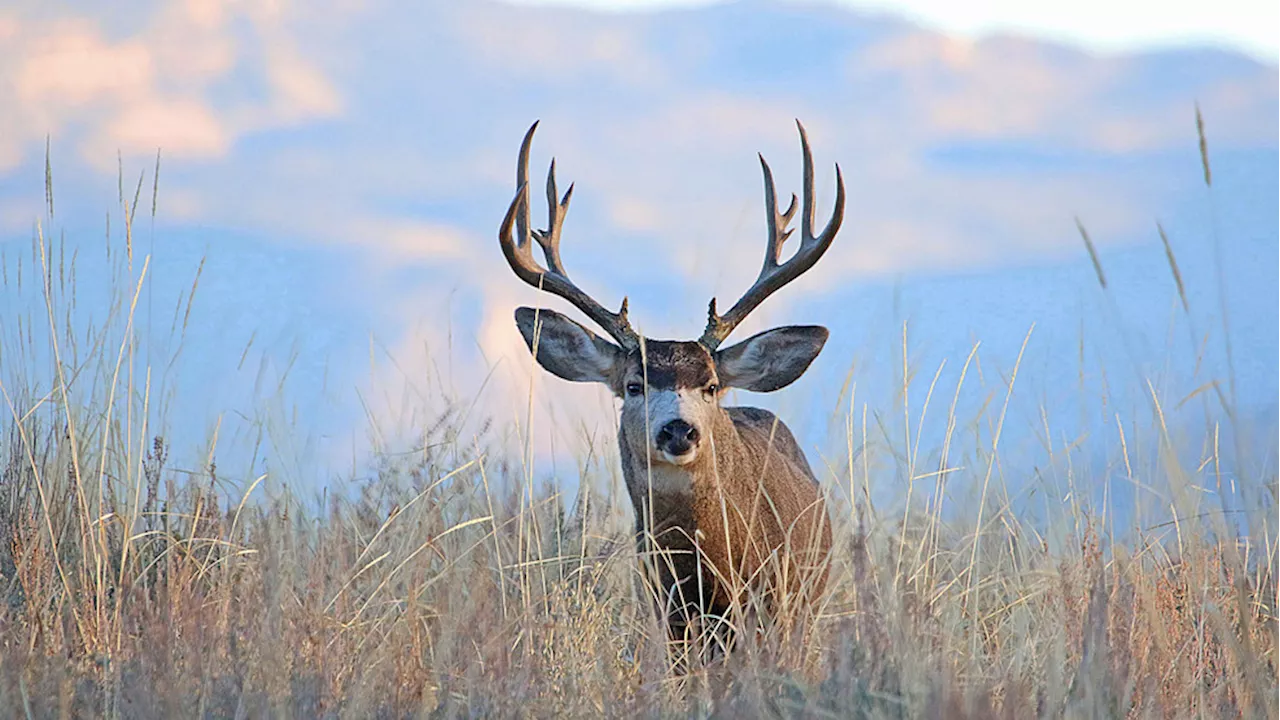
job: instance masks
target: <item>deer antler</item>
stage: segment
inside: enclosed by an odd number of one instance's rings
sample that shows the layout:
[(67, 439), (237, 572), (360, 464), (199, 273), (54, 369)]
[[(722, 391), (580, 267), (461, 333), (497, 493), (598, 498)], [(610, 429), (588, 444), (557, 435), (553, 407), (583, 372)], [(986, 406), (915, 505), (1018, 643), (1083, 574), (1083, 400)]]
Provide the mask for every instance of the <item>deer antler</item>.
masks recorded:
[(756, 281), (725, 315), (717, 315), (715, 298), (709, 302), (707, 327), (699, 341), (711, 351), (715, 350), (747, 315), (769, 296), (811, 268), (831, 245), (842, 223), (845, 197), (841, 171), (836, 163), (836, 196), (832, 216), (821, 234), (814, 236), (813, 162), (804, 126), (797, 120), (803, 154), (803, 205), (801, 246), (791, 259), (779, 265), (782, 249), (792, 230), (787, 227), (795, 213), (797, 200), (794, 192), (786, 211), (778, 212), (775, 185), (771, 170), (763, 155), (759, 155), (764, 177), (765, 197), (768, 226), (768, 239), (763, 266)]
[[(546, 187), (548, 207), (548, 230), (531, 230), (531, 215), (529, 205), (528, 159), (531, 142), (538, 123), (534, 122), (525, 135), (520, 149), (517, 168), (517, 190), (500, 227), (499, 238), (504, 255), (516, 275), (530, 285), (563, 298), (583, 312), (626, 350), (632, 350), (639, 346), (639, 336), (631, 327), (627, 318), (628, 303), (625, 297), (617, 314), (609, 311), (571, 282), (564, 269), (559, 252), (561, 230), (573, 190), (572, 183), (559, 202), (555, 176), (555, 161), (551, 161)], [(546, 265), (540, 265), (534, 257), (532, 247), (533, 239), (541, 247)], [(514, 223), (516, 235), (511, 234)]]

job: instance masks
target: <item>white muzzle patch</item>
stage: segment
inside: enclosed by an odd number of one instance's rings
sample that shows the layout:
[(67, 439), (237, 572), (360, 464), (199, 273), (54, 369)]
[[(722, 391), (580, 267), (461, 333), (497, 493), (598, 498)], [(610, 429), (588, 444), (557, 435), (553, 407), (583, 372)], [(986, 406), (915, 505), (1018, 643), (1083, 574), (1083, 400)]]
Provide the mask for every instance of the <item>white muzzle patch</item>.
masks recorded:
[(700, 448), (697, 444), (688, 452), (678, 455), (674, 455), (658, 447), (658, 436), (664, 427), (674, 420), (682, 420), (701, 431), (703, 426), (702, 417), (706, 411), (707, 403), (699, 390), (656, 390), (650, 389), (647, 396), (647, 430), (649, 454), (654, 461), (680, 466), (692, 464), (700, 454)]

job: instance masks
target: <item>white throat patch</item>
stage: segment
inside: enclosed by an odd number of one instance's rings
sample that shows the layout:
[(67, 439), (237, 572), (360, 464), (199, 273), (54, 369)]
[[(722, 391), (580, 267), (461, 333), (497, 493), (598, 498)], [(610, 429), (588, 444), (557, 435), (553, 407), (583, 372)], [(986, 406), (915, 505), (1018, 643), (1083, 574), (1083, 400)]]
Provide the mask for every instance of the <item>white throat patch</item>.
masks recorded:
[(643, 493), (651, 489), (654, 496), (691, 496), (693, 492), (692, 473), (688, 470), (677, 465), (660, 462), (653, 462), (650, 467), (646, 467), (642, 464), (636, 468)]

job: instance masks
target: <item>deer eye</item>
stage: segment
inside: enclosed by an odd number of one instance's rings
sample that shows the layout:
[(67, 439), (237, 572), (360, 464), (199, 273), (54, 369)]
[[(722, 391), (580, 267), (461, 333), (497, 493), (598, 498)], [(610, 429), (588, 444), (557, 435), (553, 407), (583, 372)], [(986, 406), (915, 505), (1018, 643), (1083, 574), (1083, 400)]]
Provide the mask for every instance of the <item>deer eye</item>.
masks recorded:
[(644, 389), (642, 384), (637, 382), (627, 383), (626, 389), (627, 395), (634, 397), (642, 395)]
[(720, 385), (713, 383), (704, 388), (704, 393), (708, 400), (713, 399), (717, 396), (720, 389)]

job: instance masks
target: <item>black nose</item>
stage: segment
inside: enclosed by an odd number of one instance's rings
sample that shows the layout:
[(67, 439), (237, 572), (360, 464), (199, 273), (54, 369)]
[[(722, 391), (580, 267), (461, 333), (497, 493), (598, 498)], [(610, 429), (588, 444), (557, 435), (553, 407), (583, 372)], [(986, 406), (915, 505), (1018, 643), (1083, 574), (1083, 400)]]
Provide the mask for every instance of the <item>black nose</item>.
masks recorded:
[(685, 455), (699, 442), (700, 434), (696, 427), (681, 419), (669, 421), (659, 432), (656, 439), (658, 448), (675, 456)]

